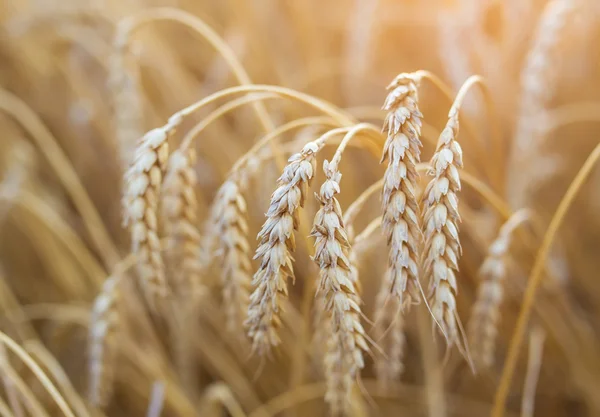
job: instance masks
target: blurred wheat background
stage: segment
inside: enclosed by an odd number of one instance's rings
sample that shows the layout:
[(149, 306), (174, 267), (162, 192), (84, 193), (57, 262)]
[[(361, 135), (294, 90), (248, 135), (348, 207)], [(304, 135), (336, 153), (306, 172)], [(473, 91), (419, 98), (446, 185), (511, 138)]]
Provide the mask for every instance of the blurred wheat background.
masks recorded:
[[(600, 409), (600, 170), (597, 166), (600, 129), (600, 4), (595, 0), (203, 0), (0, 0), (0, 413), (1, 417), (200, 416), (264, 417), (344, 414), (352, 416), (598, 416)], [(409, 282), (406, 290), (386, 286), (396, 267)], [(223, 93), (196, 110), (187, 107), (218, 92)], [(338, 146), (344, 136), (350, 141), (342, 159)], [(461, 222), (452, 214), (456, 195)]]

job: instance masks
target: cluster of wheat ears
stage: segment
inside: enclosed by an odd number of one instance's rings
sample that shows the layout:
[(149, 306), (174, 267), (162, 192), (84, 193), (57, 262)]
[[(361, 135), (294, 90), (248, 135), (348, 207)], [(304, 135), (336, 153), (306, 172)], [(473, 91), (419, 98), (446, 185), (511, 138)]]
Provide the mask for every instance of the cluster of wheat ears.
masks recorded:
[[(506, 146), (502, 137), (506, 114), (487, 75), (467, 75), (452, 87), (432, 70), (400, 72), (386, 88), (374, 88), (376, 98), (386, 95), (380, 110), (363, 108), (366, 117), (296, 88), (254, 83), (231, 44), (201, 18), (177, 8), (147, 8), (117, 21), (107, 49), (106, 76), (112, 120), (105, 145), (114, 151), (113, 169), (118, 175), (123, 246), (116, 244), (95, 201), (65, 147), (43, 120), (17, 95), (0, 88), (0, 108), (32, 139), (57, 183), (33, 184), (31, 149), (9, 143), (11, 161), (0, 187), (0, 225), (11, 220), (26, 234), (37, 234), (35, 250), (58, 278), (36, 291), (58, 286), (66, 303), (21, 305), (4, 278), (0, 279), (0, 307), (9, 325), (0, 332), (0, 416), (14, 417), (61, 415), (73, 417), (134, 415), (131, 410), (147, 409), (147, 416), (221, 415), (223, 406), (232, 417), (268, 417), (283, 412), (297, 415), (303, 402), (323, 399), (328, 415), (366, 416), (376, 412), (385, 400), (412, 397), (405, 370), (421, 361), (423, 377), (414, 392), (423, 395), (430, 417), (445, 417), (449, 376), (458, 388), (464, 378), (492, 385), (493, 403), (488, 406), (457, 396), (473, 414), (500, 417), (518, 407), (523, 417), (532, 417), (547, 337), (566, 355), (578, 392), (592, 412), (600, 409), (593, 387), (600, 379), (592, 320), (580, 313), (565, 281), (565, 244), (559, 232), (600, 157), (598, 141), (561, 192), (557, 207), (546, 217), (531, 207), (532, 193), (559, 165), (549, 157), (536, 165), (530, 162), (551, 131), (572, 123), (598, 121), (598, 106), (590, 103), (549, 114), (560, 74), (553, 63), (568, 37), (564, 29), (586, 9), (600, 21), (598, 8), (583, 0), (551, 0), (545, 5), (523, 65), (512, 147)], [(141, 27), (168, 20), (190, 30), (211, 45), (219, 57), (211, 76), (230, 71), (237, 85), (200, 92), (201, 99), (177, 110), (149, 109), (149, 86), (134, 39)], [(88, 327), (85, 353), (72, 362), (45, 347), (31, 322), (36, 315), (45, 320), (82, 323)], [(220, 175), (210, 171), (201, 138), (207, 131), (230, 134), (231, 125), (239, 126), (232, 140), (216, 141)], [(176, 86), (184, 86), (183, 71), (166, 61), (160, 66)], [(88, 9), (74, 7), (58, 14), (105, 22)], [(370, 49), (359, 41), (370, 29), (356, 24), (352, 46), (363, 55)], [(368, 21), (376, 6), (358, 4), (356, 22)], [(444, 25), (445, 54), (453, 54), (450, 38), (460, 35)], [(480, 103), (486, 118), (476, 121), (467, 103)], [(528, 342), (527, 368), (520, 372), (519, 355)], [(286, 100), (286, 111), (266, 105), (275, 98)], [(451, 73), (470, 60), (448, 60)], [(238, 14), (252, 8), (235, 1)], [(303, 22), (302, 5), (291, 13)], [(441, 96), (443, 105), (433, 106), (431, 96)], [(306, 107), (318, 116), (299, 117)], [(92, 40), (77, 31), (69, 38)], [(517, 298), (516, 314), (505, 313)], [(6, 122), (8, 136), (19, 130)], [(69, 202), (67, 209), (59, 203), (64, 193)], [(26, 382), (33, 378), (39, 386), (29, 389)], [(418, 330), (418, 346), (413, 346), (414, 329)], [(97, 54), (101, 42), (87, 48)], [(146, 130), (150, 118), (159, 126)], [(359, 71), (359, 61), (346, 62)], [(295, 116), (280, 124), (283, 114)], [(85, 300), (91, 307), (70, 303)], [(406, 415), (421, 415), (407, 407)]]

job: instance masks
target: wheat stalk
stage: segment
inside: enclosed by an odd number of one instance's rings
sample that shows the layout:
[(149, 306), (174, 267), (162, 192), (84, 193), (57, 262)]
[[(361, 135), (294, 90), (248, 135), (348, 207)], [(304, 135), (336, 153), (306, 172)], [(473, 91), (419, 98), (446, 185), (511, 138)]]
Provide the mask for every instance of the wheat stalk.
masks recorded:
[(97, 407), (104, 407), (111, 401), (118, 355), (118, 346), (117, 342), (120, 317), (118, 307), (120, 295), (119, 286), (119, 276), (113, 275), (106, 279), (100, 292), (95, 301), (92, 309), (89, 330), (89, 398), (91, 403)]
[(131, 231), (132, 251), (137, 257), (137, 271), (149, 305), (156, 311), (159, 307), (160, 300), (167, 296), (168, 292), (164, 263), (160, 252), (161, 248), (158, 233), (158, 221), (157, 216), (159, 192), (168, 157), (168, 136), (173, 128), (171, 124), (164, 127), (153, 129), (147, 133), (139, 140), (132, 163), (125, 175), (125, 183), (127, 187), (123, 199), (123, 209), (124, 225), (129, 226)]
[(385, 173), (382, 193), (383, 201), (383, 213), (382, 228), (388, 240), (389, 251), (389, 271), (387, 276), (390, 281), (388, 287), (392, 296), (397, 298), (403, 309), (420, 300), (417, 260), (417, 252), (421, 234), (419, 229), (418, 218), (419, 207), (415, 195), (418, 179), (416, 164), (420, 159), (421, 114), (418, 107), (417, 85), (414, 77), (409, 74), (399, 74), (387, 89), (391, 89), (383, 107), (388, 112), (384, 126), (388, 133), (383, 152), (381, 161), (389, 160)]
[(500, 312), (500, 308), (503, 298), (503, 282), (506, 278), (509, 266), (509, 251), (514, 231), (524, 222), (530, 218), (527, 210), (519, 210), (506, 221), (500, 229), (497, 237), (488, 249), (488, 254), (479, 271), (481, 282), (479, 286), (476, 301), (473, 307), (468, 329), (469, 341), (472, 351), (473, 360), (478, 367), (489, 368), (493, 363)]
[(304, 204), (308, 187), (313, 177), (315, 169), (315, 155), (322, 145), (310, 141), (300, 153), (292, 156), (278, 181), (278, 187), (272, 195), (269, 208), (266, 214), (267, 219), (258, 235), (260, 242), (254, 257), (260, 260), (260, 265), (252, 280), (253, 291), (251, 295), (246, 324), (253, 346), (253, 351), (261, 355), (267, 354), (281, 342), (277, 331), (281, 323), (281, 299), (288, 296), (287, 279), (294, 278), (291, 254), (295, 247), (294, 232), (298, 226), (298, 211)]
[(185, 151), (177, 150), (170, 156), (163, 186), (163, 193), (162, 208), (164, 213), (166, 234), (175, 241), (171, 251), (173, 267), (176, 267), (176, 281), (173, 286), (180, 295), (199, 295), (202, 291), (202, 265), (200, 261), (200, 249), (201, 237), (197, 227), (197, 198), (195, 192), (195, 187), (197, 183), (197, 175), (193, 166), (196, 160), (195, 150), (191, 148)]
[(341, 176), (336, 164), (324, 161), (324, 170), (326, 178), (317, 197), (322, 206), (315, 216), (312, 234), (315, 238), (315, 251), (314, 260), (320, 269), (319, 292), (323, 292), (325, 299), (325, 307), (329, 317), (331, 329), (325, 356), (325, 372), (327, 383), (325, 398), (335, 416), (348, 411), (351, 390), (355, 380), (364, 366), (363, 351), (368, 351), (365, 332), (360, 322), (360, 299), (356, 290), (349, 257), (349, 249), (350, 245), (343, 221), (341, 208), (335, 194), (340, 192), (339, 183)]
[(428, 296), (433, 315), (445, 337), (448, 347), (456, 343), (462, 351), (462, 347), (457, 327), (456, 297), (457, 285), (455, 272), (458, 268), (458, 260), (462, 252), (458, 234), (458, 224), (460, 220), (458, 209), (458, 193), (461, 187), (458, 169), (462, 167), (462, 150), (456, 139), (459, 130), (458, 111), (454, 106), (450, 112), (448, 121), (439, 138), (436, 150), (432, 158), (428, 174), (434, 177), (428, 184), (423, 195), (423, 223), (425, 239), (423, 268), (424, 276), (429, 282)]

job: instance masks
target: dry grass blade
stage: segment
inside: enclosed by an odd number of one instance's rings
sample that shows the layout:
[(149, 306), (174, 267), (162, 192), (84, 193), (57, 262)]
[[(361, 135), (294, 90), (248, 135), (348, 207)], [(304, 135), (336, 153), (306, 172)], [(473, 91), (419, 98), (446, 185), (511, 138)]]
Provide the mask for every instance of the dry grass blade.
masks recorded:
[(423, 258), (423, 269), (424, 277), (429, 283), (428, 296), (433, 315), (445, 337), (448, 347), (457, 343), (462, 352), (463, 348), (458, 332), (456, 304), (457, 284), (455, 272), (458, 268), (458, 262), (462, 249), (459, 241), (458, 226), (460, 219), (457, 194), (461, 187), (458, 169), (462, 167), (462, 150), (456, 139), (458, 132), (458, 112), (453, 108), (450, 113), (446, 127), (441, 133), (436, 151), (431, 161), (429, 174), (434, 177), (427, 186), (423, 195), (423, 224), (425, 239)]
[(260, 355), (268, 354), (280, 341), (277, 330), (281, 323), (281, 298), (288, 295), (287, 278), (294, 278), (291, 254), (295, 247), (294, 231), (298, 226), (298, 211), (304, 204), (308, 187), (313, 177), (315, 169), (315, 155), (320, 148), (318, 144), (310, 142), (298, 153), (292, 156), (278, 181), (278, 187), (273, 194), (267, 214), (267, 218), (258, 236), (260, 243), (253, 258), (260, 260), (260, 266), (253, 278), (253, 292), (251, 296), (246, 323), (249, 335), (253, 343), (253, 350)]
[(120, 296), (119, 283), (120, 278), (117, 274), (107, 278), (100, 293), (95, 300), (92, 310), (89, 329), (89, 402), (96, 407), (106, 407), (112, 398), (115, 371), (117, 366), (118, 350), (117, 337), (120, 318), (118, 305)]
[(340, 192), (339, 182), (342, 177), (335, 164), (324, 161), (326, 180), (321, 187), (318, 197), (321, 207), (315, 216), (312, 234), (315, 238), (315, 251), (314, 260), (320, 268), (319, 292), (323, 292), (325, 299), (325, 307), (331, 322), (331, 331), (327, 345), (327, 351), (325, 357), (325, 374), (327, 381), (327, 392), (324, 399), (329, 403), (333, 416), (348, 412), (351, 405), (350, 396), (355, 380), (364, 366), (363, 351), (368, 351), (365, 332), (360, 322), (360, 298), (357, 293), (353, 280), (349, 255), (350, 242), (343, 223), (341, 207), (335, 195)]
[(195, 187), (197, 183), (197, 175), (193, 166), (196, 159), (195, 151), (191, 148), (186, 151), (175, 151), (170, 157), (163, 187), (163, 196), (162, 207), (165, 219), (165, 228), (169, 237), (174, 240), (170, 253), (170, 257), (173, 264), (176, 280), (172, 283), (175, 290), (180, 297), (191, 296), (198, 296), (202, 291), (202, 284), (201, 280), (202, 264), (200, 258), (201, 237), (197, 227), (197, 200), (195, 192)]
[(382, 228), (388, 240), (389, 252), (389, 271), (386, 278), (390, 280), (388, 287), (391, 295), (398, 299), (398, 303), (403, 309), (420, 300), (417, 259), (418, 246), (421, 239), (418, 216), (419, 210), (415, 195), (418, 181), (416, 166), (420, 159), (421, 114), (418, 107), (417, 85), (414, 78), (409, 74), (399, 74), (389, 87), (390, 91), (383, 107), (388, 113), (385, 124), (388, 134), (383, 151), (382, 162), (388, 159), (388, 165), (384, 174), (383, 193), (383, 215)]
[(142, 137), (137, 146), (133, 162), (125, 175), (125, 182), (127, 186), (123, 199), (124, 225), (131, 228), (132, 251), (138, 258), (137, 271), (148, 302), (154, 311), (158, 311), (169, 291), (165, 273), (165, 268), (161, 253), (161, 248), (158, 233), (158, 218), (157, 214), (160, 189), (168, 158), (168, 128), (158, 128), (148, 132)]
[(498, 330), (498, 322), (500, 318), (500, 308), (503, 298), (503, 282), (506, 278), (510, 266), (509, 257), (510, 246), (514, 231), (524, 222), (529, 219), (529, 210), (520, 210), (514, 214), (500, 229), (498, 236), (488, 249), (488, 254), (479, 271), (481, 282), (478, 289), (477, 299), (472, 311), (468, 329), (469, 341), (474, 362), (478, 368), (489, 368), (493, 363), (496, 344), (496, 337)]

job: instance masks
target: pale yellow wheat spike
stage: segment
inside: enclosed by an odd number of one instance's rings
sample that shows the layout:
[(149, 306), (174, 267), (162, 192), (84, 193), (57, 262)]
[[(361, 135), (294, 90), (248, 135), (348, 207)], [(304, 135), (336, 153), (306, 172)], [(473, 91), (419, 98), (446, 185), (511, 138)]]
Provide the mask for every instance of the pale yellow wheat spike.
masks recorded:
[(315, 155), (322, 145), (310, 141), (300, 153), (292, 156), (278, 181), (278, 187), (272, 195), (269, 208), (266, 214), (267, 219), (258, 235), (260, 242), (254, 257), (260, 261), (259, 269), (254, 275), (252, 283), (253, 291), (251, 295), (246, 324), (253, 346), (253, 351), (261, 355), (267, 354), (280, 343), (278, 332), (281, 322), (281, 299), (288, 297), (287, 278), (294, 278), (291, 254), (295, 248), (294, 230), (298, 228), (299, 210), (304, 204), (308, 187), (313, 177), (315, 169)]
[(226, 328), (234, 334), (240, 336), (244, 334), (244, 321), (247, 313), (250, 295), (250, 289), (252, 278), (252, 271), (250, 246), (247, 239), (248, 231), (246, 202), (241, 192), (239, 184), (230, 179), (223, 184), (217, 196), (222, 208), (221, 214), (217, 222), (217, 228), (219, 242), (218, 247), (218, 253), (221, 258), (223, 299), (226, 315)]
[(194, 166), (196, 159), (195, 150), (189, 149), (185, 151), (179, 150), (175, 151), (170, 157), (163, 187), (163, 193), (162, 208), (164, 213), (166, 234), (174, 241), (170, 255), (173, 265), (175, 280), (172, 285), (180, 296), (198, 296), (202, 291), (202, 264), (200, 260), (200, 249), (201, 237), (197, 225), (197, 198), (195, 192), (197, 181), (197, 176)]
[(420, 160), (421, 113), (418, 107), (417, 85), (414, 77), (409, 74), (401, 74), (389, 85), (390, 92), (382, 108), (388, 112), (384, 127), (387, 131), (387, 139), (385, 143), (381, 161), (389, 161), (385, 172), (382, 195), (383, 213), (382, 228), (387, 238), (389, 249), (389, 271), (386, 275), (391, 285), (384, 284), (389, 288), (391, 296), (396, 297), (403, 309), (420, 300), (417, 260), (418, 245), (421, 239), (418, 214), (419, 208), (415, 195), (418, 179), (416, 165)]
[(401, 306), (397, 298), (393, 297), (389, 297), (389, 288), (383, 284), (376, 298), (375, 323), (373, 330), (373, 338), (382, 351), (375, 359), (375, 367), (376, 375), (378, 380), (385, 389), (392, 383), (400, 378), (404, 368), (403, 361), (405, 344), (404, 325), (405, 315), (401, 313)]
[(89, 329), (89, 339), (88, 343), (89, 353), (88, 363), (89, 367), (89, 400), (94, 407), (105, 407), (110, 401), (113, 393), (114, 377), (117, 365), (118, 353), (118, 329), (120, 320), (118, 307), (120, 292), (118, 287), (119, 277), (115, 275), (107, 278), (100, 293), (94, 303), (91, 314)]
[(109, 64), (109, 84), (113, 97), (113, 112), (115, 120), (115, 135), (117, 142), (117, 150), (120, 154), (122, 165), (127, 168), (133, 155), (136, 142), (143, 134), (143, 118), (142, 99), (139, 85), (137, 65), (134, 58), (131, 54), (129, 44), (123, 41), (122, 36), (117, 36)]
[(478, 368), (488, 368), (493, 364), (500, 311), (504, 291), (503, 283), (506, 278), (510, 264), (510, 247), (514, 231), (529, 217), (527, 210), (520, 210), (511, 216), (509, 220), (502, 226), (496, 239), (488, 249), (488, 253), (479, 271), (480, 283), (478, 289), (476, 302), (472, 310), (468, 328), (468, 338), (474, 362)]
[(360, 300), (354, 285), (349, 256), (350, 245), (342, 217), (342, 212), (338, 201), (334, 195), (340, 192), (339, 182), (342, 176), (335, 165), (324, 161), (324, 170), (326, 178), (317, 197), (321, 206), (315, 217), (312, 234), (315, 238), (315, 251), (314, 260), (320, 269), (320, 279), (318, 291), (323, 293), (325, 298), (325, 308), (329, 316), (331, 330), (324, 359), (327, 388), (325, 399), (329, 405), (333, 415), (348, 413), (351, 403), (351, 391), (361, 370), (364, 366), (363, 351), (368, 351), (365, 332), (360, 322), (361, 313)]
[(161, 255), (161, 247), (158, 234), (158, 219), (157, 214), (161, 184), (168, 157), (168, 128), (157, 128), (146, 133), (139, 141), (130, 167), (125, 175), (126, 190), (123, 199), (123, 207), (124, 225), (129, 226), (131, 233), (132, 251), (137, 257), (137, 272), (143, 289), (150, 307), (157, 311), (161, 302), (168, 294), (164, 262)]
[(448, 347), (457, 344), (462, 351), (456, 317), (456, 306), (457, 284), (455, 273), (458, 269), (458, 262), (462, 249), (459, 241), (458, 226), (460, 219), (458, 208), (458, 193), (461, 187), (458, 169), (462, 167), (462, 150), (456, 139), (458, 132), (458, 112), (453, 108), (450, 113), (448, 122), (439, 138), (436, 151), (431, 160), (429, 174), (434, 177), (427, 186), (423, 195), (423, 224), (425, 239), (423, 262), (424, 277), (429, 283), (428, 297), (433, 315), (445, 336)]

